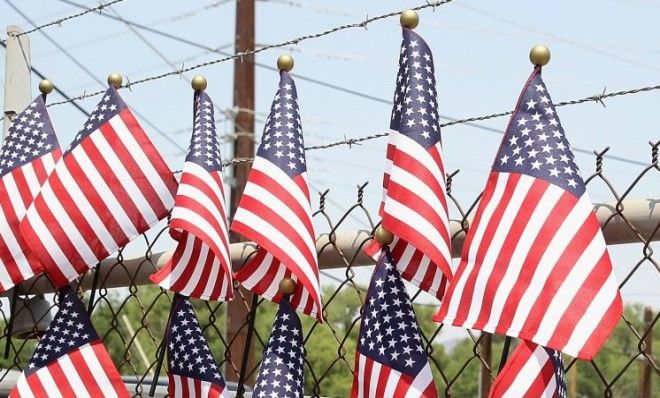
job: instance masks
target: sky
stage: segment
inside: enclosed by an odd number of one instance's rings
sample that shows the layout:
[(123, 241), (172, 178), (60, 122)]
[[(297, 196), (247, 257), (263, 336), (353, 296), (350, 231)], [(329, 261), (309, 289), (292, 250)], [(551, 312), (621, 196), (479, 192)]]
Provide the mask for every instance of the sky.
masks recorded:
[[(551, 2), (455, 0), (445, 5), (420, 11), (420, 24), (416, 30), (429, 44), (434, 56), (440, 113), (445, 118), (463, 118), (511, 110), (532, 68), (528, 58), (530, 48), (539, 43), (549, 47), (553, 57), (542, 73), (554, 102), (586, 97), (601, 93), (660, 84), (660, 55), (659, 34), (660, 0), (559, 0)], [(315, 145), (387, 131), (401, 36), (398, 18), (387, 18), (360, 28), (345, 30), (284, 49), (267, 50), (256, 55), (256, 62), (273, 67), (279, 54), (292, 53), (306, 145)], [(214, 60), (223, 56), (142, 30), (140, 38), (123, 23), (92, 13), (30, 34), (33, 65), (70, 96), (101, 90), (109, 72), (118, 72), (131, 81)], [(572, 147), (590, 151), (610, 147), (608, 154), (638, 162), (650, 162), (650, 142), (659, 140), (660, 90), (604, 100), (606, 106), (594, 102), (558, 108), (559, 117)], [(208, 91), (219, 109), (232, 109), (233, 62), (223, 62), (186, 73), (135, 86), (120, 93), (133, 109), (172, 169), (179, 169), (184, 161), (180, 147), (187, 148), (191, 126), (192, 92), (187, 79), (202, 73), (209, 81)], [(425, 0), (409, 1), (363, 1), (263, 0), (256, 3), (256, 42), (260, 45), (277, 43), (381, 14), (425, 4)], [(379, 200), (386, 139), (380, 138), (349, 147), (345, 146), (307, 152), (308, 175), (313, 192), (330, 190), (328, 210), (336, 221), (355, 201), (357, 185), (366, 182), (365, 205), (375, 217)], [(124, 0), (104, 11), (199, 44), (233, 53), (235, 3), (221, 0), (157, 1)], [(461, 205), (468, 206), (482, 190), (508, 118), (502, 117), (477, 123), (484, 128), (460, 124), (442, 129), (446, 170), (460, 170), (453, 183), (453, 191)], [(625, 302), (643, 302), (656, 308), (660, 306), (660, 272), (645, 261), (622, 290)], [(38, 25), (81, 11), (63, 1), (36, 2), (12, 0), (13, 4)], [(258, 66), (256, 70), (256, 132), (259, 137), (279, 79), (275, 72)], [(69, 104), (48, 108), (62, 146), (68, 145), (86, 117)], [(644, 167), (610, 158), (604, 162), (605, 173), (616, 191), (623, 193)], [(617, 276), (621, 281), (642, 256), (641, 244), (610, 247)], [(646, 175), (630, 194), (632, 198), (659, 198), (660, 177), (657, 172)], [(32, 26), (6, 2), (0, 1), (1, 25), (17, 24), (28, 30)], [(588, 191), (595, 203), (614, 200), (604, 183), (589, 184)], [(595, 171), (595, 156), (577, 153), (576, 160), (585, 177)], [(299, 77), (313, 78), (362, 94), (355, 95), (314, 84)], [(233, 132), (231, 119), (217, 122), (221, 134)], [(347, 219), (346, 229), (366, 228), (362, 219)], [(78, 101), (90, 113), (99, 97)], [(357, 270), (358, 278), (366, 284), (372, 267)], [(70, 52), (78, 65), (52, 44), (42, 33)], [(231, 139), (227, 140), (222, 159), (231, 159)], [(165, 240), (157, 247), (163, 250), (174, 248), (174, 242)], [(32, 79), (32, 93), (37, 94), (38, 78)], [(75, 0), (93, 8), (97, 1)], [(49, 103), (63, 99), (56, 94), (50, 95)], [(329, 272), (341, 279), (343, 269)], [(4, 57), (0, 57), (0, 70), (5, 70)], [(325, 274), (321, 283), (334, 283)], [(450, 217), (456, 218), (456, 208), (450, 208)], [(327, 231), (317, 223), (318, 233)], [(660, 244), (650, 246), (658, 252)], [(433, 303), (428, 296), (421, 299)]]

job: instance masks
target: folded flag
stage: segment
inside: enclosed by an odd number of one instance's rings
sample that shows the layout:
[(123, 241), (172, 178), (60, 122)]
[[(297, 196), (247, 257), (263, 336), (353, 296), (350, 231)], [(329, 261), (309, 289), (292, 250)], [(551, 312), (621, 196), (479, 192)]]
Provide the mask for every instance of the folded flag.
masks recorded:
[(259, 244), (258, 252), (234, 275), (241, 284), (255, 293), (278, 303), (282, 297), (278, 290), (280, 281), (285, 277), (297, 281), (295, 293), (290, 297), (291, 305), (298, 310), (322, 320), (317, 254), (315, 244), (315, 236), (312, 223), (309, 191), (302, 131), (300, 120), (295, 83), (287, 71), (282, 71), (279, 87), (266, 122), (263, 136), (230, 229)]
[(515, 398), (519, 397), (540, 398), (567, 398), (564, 366), (562, 356), (558, 351), (547, 348), (528, 341), (521, 341), (494, 382), (489, 395), (490, 398)]
[(64, 397), (130, 397), (119, 373), (90, 321), (84, 305), (78, 298), (72, 288), (67, 286), (59, 291), (59, 309), (54, 319), (39, 343), (30, 361), (19, 378), (16, 385), (9, 395), (10, 398), (28, 397), (41, 398)]
[(466, 237), (460, 264), (445, 296), (439, 312), (433, 319), (447, 324), (517, 337), (587, 360), (594, 356), (610, 334), (622, 314), (622, 302), (604, 238), (572, 153), (541, 75), (541, 69), (537, 66), (525, 85), (497, 154), (483, 194)]
[(392, 258), (388, 248), (384, 247), (371, 280), (362, 315), (351, 398), (374, 397), (391, 398), (438, 397), (423, 341), (410, 298)]
[[(402, 277), (440, 299), (444, 293), (445, 279), (452, 276), (451, 265), (450, 234), (444, 168), (432, 53), (426, 42), (412, 30), (404, 27), (396, 88), (394, 96), (386, 164), (383, 182), (384, 194), (380, 210), (383, 226), (396, 237), (391, 245), (391, 253)], [(380, 247), (375, 240), (364, 251), (376, 259), (380, 256)]]
[(45, 96), (39, 95), (28, 107), (15, 118), (3, 143), (0, 155), (0, 294), (42, 270), (41, 266), (30, 250), (30, 246), (20, 233), (20, 222), (61, 155), (60, 147), (45, 105)]
[(61, 159), (57, 163), (21, 222), (20, 229), (25, 240), (29, 242), (33, 253), (56, 286), (61, 287), (71, 281), (166, 216), (172, 206), (177, 183), (170, 170), (114, 87), (110, 87)]
[(191, 304), (186, 297), (176, 294), (171, 307), (167, 336), (168, 377), (169, 381), (168, 388), (168, 396), (173, 397), (218, 398), (228, 397), (225, 391), (226, 385), (200, 327)]
[(285, 296), (280, 301), (279, 308), (272, 328), (272, 332), (264, 351), (262, 360), (252, 396), (256, 398), (276, 397), (291, 398), (303, 398), (304, 378), (303, 366), (304, 362), (304, 350), (301, 321)]
[(216, 131), (212, 100), (205, 91), (195, 93), (194, 127), (188, 154), (185, 161), (170, 220), (170, 234), (178, 243), (172, 258), (157, 272), (149, 278), (161, 287), (191, 297), (207, 300), (230, 300), (233, 296), (232, 277), (223, 183), (221, 155)]

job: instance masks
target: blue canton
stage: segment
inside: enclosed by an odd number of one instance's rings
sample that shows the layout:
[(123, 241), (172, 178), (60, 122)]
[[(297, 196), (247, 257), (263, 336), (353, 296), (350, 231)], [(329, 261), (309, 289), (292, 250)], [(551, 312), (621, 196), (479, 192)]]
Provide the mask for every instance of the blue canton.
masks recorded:
[(441, 140), (439, 120), (437, 109), (437, 96), (435, 82), (433, 60), (431, 50), (423, 39), (410, 29), (404, 28), (396, 87), (394, 97), (390, 128), (399, 132), (414, 140), (425, 148), (429, 148)]
[(544, 347), (552, 363), (554, 371), (554, 375), (557, 388), (557, 398), (567, 398), (567, 391), (565, 379), (565, 373), (563, 359), (561, 353), (555, 350), (545, 347)]
[(574, 160), (574, 156), (558, 118), (553, 104), (541, 76), (540, 70), (537, 69), (530, 78), (520, 98), (493, 165), (493, 171), (524, 174), (539, 178), (556, 185), (578, 197), (585, 193), (585, 186)]
[(3, 176), (59, 147), (56, 136), (46, 109), (43, 96), (39, 95), (26, 109), (14, 118), (13, 122), (9, 129), (8, 135), (4, 141), (0, 155), (0, 176)]
[(220, 373), (214, 358), (211, 353), (198, 322), (192, 307), (188, 299), (176, 293), (170, 314), (169, 328), (167, 336), (169, 373), (205, 381), (225, 387), (225, 383)]
[(38, 345), (28, 365), (24, 371), (27, 376), (46, 366), (61, 357), (93, 341), (98, 340), (98, 336), (88, 316), (85, 306), (79, 299), (71, 287), (67, 286), (60, 290), (59, 297), (59, 310)]
[(283, 298), (280, 303), (279, 309), (274, 322), (271, 335), (265, 350), (252, 397), (256, 398), (303, 398), (303, 361), (304, 351), (301, 323), (299, 317), (291, 307), (287, 299)]
[(126, 105), (114, 87), (109, 87), (100, 102), (98, 103), (96, 108), (79, 131), (70, 146), (68, 150), (69, 151), (78, 145), (82, 140), (95, 131), (103, 124), (123, 110), (126, 106)]
[(201, 92), (196, 96), (195, 103), (195, 112), (193, 133), (186, 161), (194, 162), (205, 169), (210, 172), (222, 170), (221, 155), (215, 126), (213, 105), (211, 100), (206, 92)]
[(364, 309), (359, 339), (359, 351), (364, 355), (384, 365), (406, 374), (414, 376), (427, 364), (427, 358), (420, 332), (409, 296), (402, 281), (398, 271), (394, 265), (390, 251), (386, 247), (377, 264), (369, 288)]
[(264, 158), (276, 165), (289, 176), (293, 177), (306, 172), (306, 167), (302, 129), (298, 106), (296, 86), (290, 75), (286, 72), (281, 72), (279, 87), (272, 104), (270, 113), (266, 121), (261, 143), (256, 156)]

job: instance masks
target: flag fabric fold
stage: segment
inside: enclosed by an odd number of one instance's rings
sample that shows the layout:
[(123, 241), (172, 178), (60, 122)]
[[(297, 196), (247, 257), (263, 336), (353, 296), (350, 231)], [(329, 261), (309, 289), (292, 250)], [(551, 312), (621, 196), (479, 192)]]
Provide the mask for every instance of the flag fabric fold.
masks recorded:
[(322, 321), (322, 307), (319, 285), (318, 262), (311, 214), (310, 197), (306, 168), (304, 145), (295, 82), (287, 72), (282, 71), (279, 87), (266, 122), (263, 136), (252, 166), (247, 182), (232, 223), (231, 229), (256, 243), (260, 248), (235, 275), (242, 285), (253, 292), (275, 302), (279, 302), (283, 296), (278, 291), (279, 282), (287, 276), (296, 281), (296, 289), (290, 300), (293, 307)]
[(265, 348), (257, 379), (252, 396), (258, 398), (280, 397), (285, 398), (303, 398), (304, 380), (304, 349), (301, 323), (297, 314), (290, 304), (287, 297), (282, 297), (279, 306), (268, 342)]
[(167, 334), (168, 382), (168, 396), (173, 397), (218, 398), (224, 398), (228, 396), (225, 392), (226, 384), (222, 376), (200, 327), (192, 306), (187, 298), (179, 294), (176, 294), (171, 308)]
[(68, 397), (126, 397), (130, 396), (120, 375), (89, 319), (84, 305), (78, 298), (72, 288), (67, 286), (59, 291), (59, 310), (45, 334), (40, 341), (30, 361), (19, 378), (16, 385), (8, 396), (12, 398), (26, 397), (37, 398)]
[(509, 358), (506, 364), (495, 380), (489, 394), (489, 398), (516, 398), (520, 397), (539, 398), (567, 398), (567, 393), (563, 360), (561, 354), (557, 351), (523, 340), (519, 344)]
[(622, 313), (621, 299), (604, 238), (572, 153), (541, 75), (541, 68), (536, 68), (524, 87), (497, 154), (483, 194), (465, 240), (460, 264), (434, 319), (447, 324), (517, 337), (587, 360), (594, 356), (610, 334)]
[(375, 268), (370, 284), (363, 310), (359, 336), (351, 398), (366, 397), (398, 398), (403, 397), (410, 398), (419, 397), (430, 398), (438, 396), (424, 344), (411, 301), (388, 248), (385, 247)]
[(19, 228), (20, 222), (57, 162), (61, 156), (59, 144), (45, 105), (45, 96), (39, 95), (28, 107), (15, 118), (3, 143), (0, 155), (0, 293), (4, 292), (19, 283), (42, 271), (42, 267), (31, 252), (29, 243), (23, 238)]
[(61, 287), (71, 281), (166, 216), (172, 206), (177, 183), (168, 167), (114, 87), (110, 87), (90, 117), (78, 133), (71, 145), (57, 163), (21, 222), (20, 229), (25, 240), (29, 242), (33, 253), (56, 286)]
[(221, 154), (216, 129), (212, 102), (208, 94), (202, 91), (195, 95), (194, 127), (188, 154), (185, 161), (170, 220), (170, 234), (178, 243), (172, 258), (157, 272), (149, 278), (161, 287), (187, 296), (208, 300), (230, 300), (233, 296), (232, 276), (223, 182)]
[[(391, 254), (403, 278), (440, 299), (444, 292), (446, 278), (451, 278), (451, 239), (449, 225), (445, 170), (442, 155), (442, 147), (432, 53), (426, 42), (412, 30), (403, 27), (403, 35), (390, 129), (383, 183), (383, 198), (380, 209), (383, 227), (392, 232), (395, 238), (391, 245)], [(380, 258), (380, 247), (374, 239), (364, 250), (375, 259)]]

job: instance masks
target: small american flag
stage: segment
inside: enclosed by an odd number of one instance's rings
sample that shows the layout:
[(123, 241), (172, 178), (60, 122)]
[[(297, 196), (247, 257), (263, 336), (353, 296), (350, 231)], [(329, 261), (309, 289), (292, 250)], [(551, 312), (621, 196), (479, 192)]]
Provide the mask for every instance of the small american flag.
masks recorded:
[(169, 382), (168, 387), (168, 395), (172, 397), (218, 398), (228, 396), (222, 392), (226, 389), (226, 385), (200, 327), (191, 304), (184, 296), (176, 294), (171, 309), (167, 335), (168, 373)]
[(166, 216), (173, 203), (176, 181), (168, 167), (114, 87), (110, 87), (95, 110), (79, 132), (69, 148), (58, 162), (21, 222), (20, 228), (24, 238), (28, 241), (34, 254), (56, 286), (63, 286)]
[(508, 335), (531, 341), (583, 359), (591, 359), (608, 337), (622, 313), (622, 304), (607, 248), (589, 197), (551, 100), (541, 77), (541, 68), (536, 68), (525, 85), (496, 157), (482, 197), (465, 241), (460, 264), (435, 320), (461, 327)]
[[(403, 278), (439, 298), (444, 294), (445, 277), (452, 277), (449, 224), (441, 137), (438, 114), (433, 61), (431, 50), (423, 39), (410, 29), (403, 27), (403, 37), (391, 120), (387, 159), (383, 182), (384, 195), (380, 210), (383, 226), (396, 236), (391, 245), (392, 255)], [(377, 260), (380, 248), (375, 240), (366, 249), (367, 253)]]
[(561, 354), (557, 351), (526, 341), (521, 341), (496, 379), (491, 389), (489, 398), (517, 397), (567, 398), (564, 366)]
[(40, 341), (30, 361), (19, 378), (9, 397), (13, 398), (26, 397), (44, 398), (55, 397), (130, 397), (119, 373), (90, 321), (84, 305), (68, 285), (59, 291), (59, 310), (45, 334)]
[(179, 243), (172, 257), (158, 272), (151, 276), (151, 280), (162, 287), (188, 296), (208, 300), (230, 300), (233, 295), (231, 268), (223, 183), (221, 155), (217, 136), (212, 101), (206, 92), (200, 92), (195, 96), (194, 128), (189, 150), (184, 166), (173, 209), (170, 224), (170, 233)]
[(59, 145), (45, 106), (44, 97), (40, 95), (20, 114), (16, 117), (3, 144), (0, 156), (0, 293), (41, 271), (41, 266), (31, 252), (28, 244), (21, 234), (19, 228), (20, 222), (61, 155)]
[(363, 310), (351, 397), (405, 397), (409, 398), (420, 397), (438, 397), (423, 341), (410, 298), (392, 258), (388, 248), (384, 248), (373, 274)]
[(304, 360), (304, 349), (302, 331), (300, 319), (291, 306), (287, 298), (283, 298), (280, 302), (280, 306), (273, 325), (271, 335), (264, 351), (259, 373), (252, 396), (256, 398), (269, 398), (273, 397), (284, 398), (303, 398), (304, 378), (303, 366)]
[(246, 288), (277, 303), (282, 297), (278, 290), (279, 283), (285, 276), (297, 281), (295, 293), (291, 297), (291, 305), (306, 314), (322, 319), (317, 256), (314, 231), (311, 218), (310, 197), (307, 179), (305, 156), (295, 83), (287, 72), (281, 72), (281, 79), (266, 123), (262, 140), (253, 163), (251, 171), (232, 224), (232, 230), (252, 240), (259, 245), (259, 251), (234, 275)]

